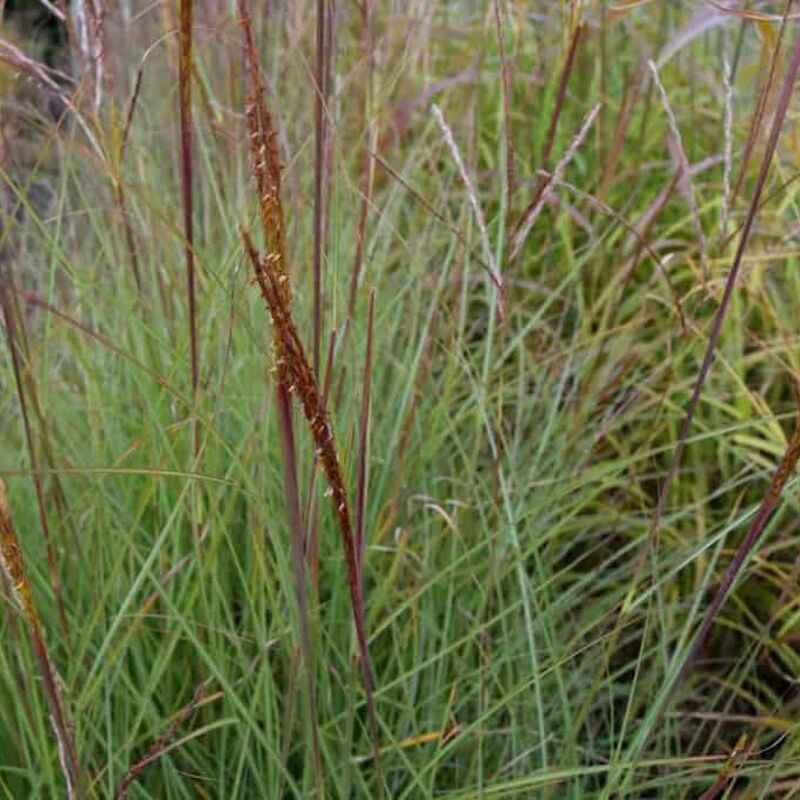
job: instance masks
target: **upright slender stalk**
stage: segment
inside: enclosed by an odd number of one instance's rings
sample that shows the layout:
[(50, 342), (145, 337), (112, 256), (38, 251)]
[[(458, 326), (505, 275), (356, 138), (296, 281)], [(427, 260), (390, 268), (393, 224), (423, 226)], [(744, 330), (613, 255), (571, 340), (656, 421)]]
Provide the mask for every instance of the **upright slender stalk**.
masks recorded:
[[(560, 116), (563, 109), (567, 86), (574, 63), (577, 50), (583, 36), (585, 28), (582, 23), (575, 26), (561, 72), (555, 101), (540, 158), (541, 169), (546, 169), (551, 153)], [(515, 238), (519, 238), (519, 231), (531, 215), (533, 210), (542, 203), (543, 195), (549, 184), (546, 178), (540, 178), (537, 184), (532, 198), (519, 220), (513, 234)], [(513, 254), (509, 260), (513, 260)]]
[(307, 705), (312, 744), (312, 752), (318, 791), (322, 793), (324, 786), (321, 762), (318, 726), (316, 710), (316, 692), (314, 679), (310, 616), (306, 578), (304, 551), (304, 533), (301, 519), (296, 450), (289, 388), (284, 382), (278, 381), (276, 387), (276, 404), (278, 415), (278, 426), (282, 445), (284, 482), (286, 493), (290, 538), (291, 559), (298, 610), (301, 650), (307, 685)]
[(569, 78), (573, 68), (578, 47), (585, 32), (585, 27), (583, 23), (578, 23), (573, 30), (565, 60), (562, 67), (555, 101), (540, 158), (541, 167), (546, 169), (552, 150), (558, 123), (564, 104)]
[(513, 140), (511, 122), (511, 98), (510, 73), (505, 46), (505, 34), (503, 14), (501, 7), (500, 0), (494, 0), (494, 7), (497, 39), (500, 57), (504, 122), (504, 131), (506, 143), (506, 190), (509, 207), (515, 186), (515, 173)]
[(179, 76), (180, 92), (180, 123), (181, 173), (184, 225), (184, 237), (191, 364), (192, 399), (195, 409), (193, 416), (193, 451), (196, 462), (198, 457), (200, 444), (199, 431), (199, 419), (196, 412), (198, 404), (199, 371), (197, 346), (196, 313), (195, 263), (194, 254), (192, 136), (191, 60), (192, 56), (192, 21), (193, 7), (192, 0), (180, 0), (179, 40), (180, 44)]
[(326, 13), (327, 5), (326, 0), (317, 0), (316, 7), (315, 121), (315, 165), (313, 237), (313, 368), (319, 379), (321, 342), (322, 316), (322, 266), (324, 242), (324, 196), (325, 148), (327, 124), (327, 98), (328, 94), (327, 77), (328, 49), (330, 45), (327, 34)]
[(374, 85), (374, 0), (365, 0), (362, 12), (362, 26), (366, 69), (363, 110), (363, 117), (365, 146), (363, 175), (361, 189), (361, 200), (358, 220), (356, 226), (356, 243), (351, 275), (348, 302), (348, 310), (342, 339), (341, 349), (344, 353), (349, 331), (349, 323), (354, 314), (358, 287), (365, 255), (367, 222), (374, 184), (375, 166), (374, 154), (377, 149), (377, 126), (372, 119)]
[(366, 348), (360, 420), (357, 489), (355, 527), (356, 558), (359, 570), (359, 579), (363, 582), (363, 558), (365, 535), (366, 494), (367, 482), (370, 405), (372, 369), (373, 336), (375, 289), (370, 292), (366, 342)]

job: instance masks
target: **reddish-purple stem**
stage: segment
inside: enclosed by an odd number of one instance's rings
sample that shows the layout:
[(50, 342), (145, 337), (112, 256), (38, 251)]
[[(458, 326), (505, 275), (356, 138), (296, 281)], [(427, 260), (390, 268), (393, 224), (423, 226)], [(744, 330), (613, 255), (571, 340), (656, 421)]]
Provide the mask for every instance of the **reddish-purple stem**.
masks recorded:
[(304, 551), (304, 533), (301, 519), (296, 452), (290, 393), (285, 384), (279, 380), (276, 385), (276, 400), (278, 421), (283, 457), (283, 467), (289, 525), (291, 558), (298, 609), (302, 653), (307, 683), (309, 718), (312, 736), (312, 750), (318, 786), (322, 788), (322, 771), (316, 709), (309, 607), (306, 583)]
[(371, 388), (374, 310), (375, 290), (370, 291), (366, 344), (366, 349), (360, 421), (356, 507), (355, 514), (355, 539), (356, 561), (359, 571), (359, 579), (363, 582), (363, 558), (365, 538), (365, 524), (367, 473), (367, 466)]
[[(574, 62), (577, 49), (583, 34), (584, 28), (582, 24), (575, 28), (561, 73), (555, 102), (541, 155), (540, 163), (545, 169), (551, 154), (558, 122), (563, 107), (568, 81)], [(539, 203), (542, 195), (548, 186), (548, 180), (540, 179), (534, 192), (534, 196), (523, 213), (517, 225), (517, 231), (521, 228), (529, 214)]]
[(363, 11), (364, 46), (367, 72), (364, 105), (365, 142), (364, 167), (359, 215), (356, 227), (356, 246), (352, 268), (348, 302), (348, 310), (342, 340), (342, 351), (344, 351), (349, 331), (349, 323), (354, 315), (358, 285), (363, 265), (366, 242), (366, 230), (374, 180), (374, 144), (373, 137), (374, 129), (369, 117), (370, 111), (374, 62), (374, 39), (373, 0), (365, 0)]
[(326, 78), (326, 68), (327, 64), (326, 49), (330, 44), (327, 40), (326, 32), (326, 0), (317, 0), (316, 7), (315, 123), (315, 164), (314, 187), (313, 232), (313, 366), (315, 374), (319, 375), (322, 317), (322, 295), (321, 290), (324, 230), (323, 209), (323, 197), (325, 162), (326, 118), (327, 83)]
[[(161, 758), (167, 751), (172, 740), (179, 728), (192, 716), (199, 706), (210, 699), (205, 693), (210, 681), (206, 679), (196, 690), (189, 704), (180, 710), (163, 735), (158, 737), (144, 755), (131, 765), (119, 783), (114, 795), (114, 800), (124, 800), (131, 787), (149, 765)], [(217, 696), (221, 696), (220, 692)]]
[(194, 243), (193, 218), (193, 187), (191, 99), (192, 18), (192, 0), (180, 0), (180, 49), (179, 68), (180, 102), (181, 166), (181, 174), (184, 220), (185, 255), (191, 360), (192, 401), (195, 408), (193, 430), (193, 450), (196, 461), (199, 454), (200, 441), (199, 432), (199, 419), (196, 413), (198, 401), (199, 373), (197, 343)]
[(494, 7), (496, 27), (501, 66), (502, 93), (506, 144), (506, 181), (509, 203), (515, 187), (515, 171), (510, 108), (511, 104), (510, 75), (507, 59), (502, 12), (500, 5), (500, 0), (494, 0)]
[(575, 27), (559, 80), (559, 84), (556, 98), (540, 159), (541, 166), (545, 169), (552, 150), (557, 126), (564, 103), (569, 78), (574, 62), (577, 49), (584, 31), (583, 23)]

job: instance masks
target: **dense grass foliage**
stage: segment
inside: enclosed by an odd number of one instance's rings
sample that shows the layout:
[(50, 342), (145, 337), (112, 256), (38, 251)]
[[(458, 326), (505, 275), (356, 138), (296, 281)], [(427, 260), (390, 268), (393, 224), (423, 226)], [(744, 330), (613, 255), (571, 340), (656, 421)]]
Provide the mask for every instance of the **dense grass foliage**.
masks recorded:
[[(800, 787), (797, 678), (800, 662), (797, 458), (800, 292), (794, 44), (800, 35), (793, 3), (597, 2), (156, 2), (85, 0), (64, 30), (70, 51), (48, 67), (43, 45), (6, 21), (0, 29), (0, 476), (8, 489), (0, 513), (0, 797), (153, 798), (753, 798), (794, 796)], [(252, 19), (253, 48), (249, 53), (241, 19)]]

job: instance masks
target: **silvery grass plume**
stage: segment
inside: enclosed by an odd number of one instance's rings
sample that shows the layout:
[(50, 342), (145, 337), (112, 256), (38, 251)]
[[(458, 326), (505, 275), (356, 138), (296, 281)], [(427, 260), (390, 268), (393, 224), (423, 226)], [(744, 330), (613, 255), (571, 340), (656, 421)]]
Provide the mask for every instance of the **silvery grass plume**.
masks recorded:
[(543, 189), (525, 211), (514, 235), (512, 248), (510, 256), (511, 261), (515, 260), (521, 251), (554, 186), (560, 183), (567, 168), (589, 132), (601, 108), (601, 104), (596, 104), (587, 115), (579, 131), (571, 142), (563, 158), (558, 162), (550, 177), (546, 181)]
[(440, 107), (435, 103), (430, 106), (432, 112), (453, 158), (465, 187), (466, 193), (474, 214), (480, 237), (485, 260), (489, 267), (490, 277), (497, 290), (498, 296), (498, 315), (501, 322), (505, 319), (503, 299), (504, 295), (504, 285), (491, 246), (485, 219), (474, 187), (470, 178), (451, 130), (445, 119)]

